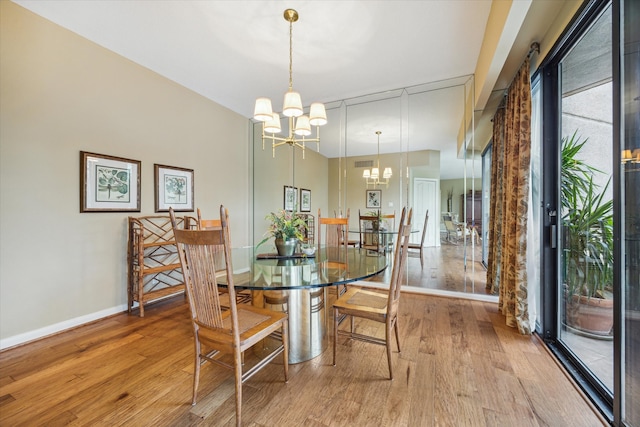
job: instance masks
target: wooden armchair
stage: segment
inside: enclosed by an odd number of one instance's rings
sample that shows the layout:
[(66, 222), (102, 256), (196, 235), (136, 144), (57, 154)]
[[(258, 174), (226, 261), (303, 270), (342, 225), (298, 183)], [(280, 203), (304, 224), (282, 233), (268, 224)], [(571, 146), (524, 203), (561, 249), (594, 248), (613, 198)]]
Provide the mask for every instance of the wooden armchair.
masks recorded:
[[(385, 346), (387, 351), (389, 378), (393, 380), (393, 373), (391, 355), (391, 336), (395, 331), (396, 342), (399, 353), (400, 351), (399, 335), (397, 319), (401, 284), (404, 276), (411, 226), (412, 209), (408, 214), (405, 221), (406, 207), (401, 213), (397, 238), (394, 253), (394, 258), (388, 294), (352, 287), (333, 304), (334, 316), (333, 366), (336, 366), (337, 342), (339, 336), (345, 335), (352, 339), (356, 339)], [(385, 338), (383, 339), (355, 332), (353, 318), (356, 317), (371, 320), (385, 324)], [(339, 330), (339, 321), (344, 315), (351, 316), (351, 327), (350, 331)]]
[[(220, 228), (201, 230), (185, 230), (177, 228), (174, 212), (170, 208), (170, 214), (185, 282), (185, 286), (191, 313), (195, 347), (194, 374), (192, 405), (196, 404), (201, 364), (209, 361), (234, 371), (235, 375), (236, 417), (236, 425), (241, 427), (242, 384), (259, 370), (279, 355), (283, 354), (283, 362), (285, 382), (288, 381), (288, 317), (286, 313), (279, 313), (243, 304), (239, 306), (236, 304), (231, 253), (231, 246), (227, 210), (221, 205), (220, 210)], [(245, 370), (242, 363), (242, 353), (276, 331), (281, 331), (281, 344), (249, 369)], [(220, 269), (216, 262), (224, 258), (224, 269), (228, 286), (230, 309), (225, 311), (221, 308), (216, 275)], [(219, 355), (227, 353), (233, 356), (233, 364), (220, 360)]]

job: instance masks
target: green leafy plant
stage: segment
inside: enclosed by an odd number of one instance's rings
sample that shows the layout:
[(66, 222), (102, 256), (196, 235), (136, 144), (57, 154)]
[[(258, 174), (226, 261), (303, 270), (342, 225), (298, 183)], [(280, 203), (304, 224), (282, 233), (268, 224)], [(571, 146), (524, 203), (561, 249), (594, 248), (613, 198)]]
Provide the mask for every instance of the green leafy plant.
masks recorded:
[(295, 238), (299, 240), (303, 240), (305, 231), (307, 230), (307, 223), (295, 213), (281, 210), (276, 213), (270, 213), (264, 218), (270, 222), (270, 226), (265, 234), (269, 234), (256, 246), (259, 246), (267, 241), (271, 237), (278, 239), (288, 239)]
[(562, 182), (561, 197), (563, 212), (563, 226), (565, 234), (565, 277), (570, 295), (604, 298), (606, 287), (612, 284), (613, 254), (613, 201), (603, 199), (611, 181), (610, 177), (603, 189), (593, 182), (593, 176), (600, 171), (575, 157), (587, 141), (587, 139), (580, 141), (575, 132), (571, 138), (562, 138)]

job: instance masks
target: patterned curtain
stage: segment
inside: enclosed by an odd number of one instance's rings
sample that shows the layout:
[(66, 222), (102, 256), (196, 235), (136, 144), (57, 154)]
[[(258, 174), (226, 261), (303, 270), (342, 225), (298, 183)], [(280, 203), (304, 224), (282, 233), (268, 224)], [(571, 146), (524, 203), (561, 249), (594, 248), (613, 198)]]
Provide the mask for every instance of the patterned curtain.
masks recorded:
[(499, 292), (499, 308), (506, 318), (506, 325), (517, 328), (521, 334), (531, 334), (527, 297), (527, 279), (526, 266), (528, 195), (530, 182), (531, 116), (531, 94), (529, 70), (529, 59), (527, 58), (509, 88), (504, 109), (498, 110), (493, 120), (493, 140), (491, 174), (491, 202), (490, 207), (491, 227), (489, 233), (489, 249), (487, 279), (487, 288), (494, 292)]

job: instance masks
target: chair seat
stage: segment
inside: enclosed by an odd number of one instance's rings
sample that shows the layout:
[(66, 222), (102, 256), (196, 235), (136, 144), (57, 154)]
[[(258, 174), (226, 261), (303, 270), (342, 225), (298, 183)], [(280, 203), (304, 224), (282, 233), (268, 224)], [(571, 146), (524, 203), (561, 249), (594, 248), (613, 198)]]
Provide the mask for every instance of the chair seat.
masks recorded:
[(351, 287), (333, 304), (334, 308), (338, 308), (342, 314), (353, 315), (377, 321), (384, 322), (387, 314), (387, 310), (388, 294), (367, 290), (359, 288)]
[[(240, 344), (241, 349), (248, 348), (280, 328), (283, 320), (287, 318), (287, 314), (247, 305), (243, 305), (237, 307)], [(206, 343), (229, 346), (229, 351), (232, 351), (233, 343), (233, 335), (229, 333), (229, 329), (217, 329), (198, 323), (200, 327), (198, 334), (201, 341)], [(222, 313), (223, 323), (225, 327), (230, 329), (231, 325), (231, 311), (228, 310)]]

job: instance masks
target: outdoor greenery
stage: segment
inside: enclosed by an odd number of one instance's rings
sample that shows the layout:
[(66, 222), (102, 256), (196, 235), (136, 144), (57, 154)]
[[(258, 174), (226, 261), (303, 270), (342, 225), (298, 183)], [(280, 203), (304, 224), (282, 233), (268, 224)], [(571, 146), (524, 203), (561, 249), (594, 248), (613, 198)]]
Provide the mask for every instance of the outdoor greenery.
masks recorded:
[(562, 220), (565, 236), (565, 277), (570, 295), (580, 295), (590, 297), (605, 298), (605, 292), (612, 283), (613, 265), (613, 200), (605, 200), (605, 195), (611, 181), (611, 177), (602, 189), (593, 180), (594, 175), (604, 173), (576, 157), (588, 139), (580, 140), (576, 132), (569, 138), (565, 137), (562, 141), (562, 184), (561, 195), (563, 216)]

